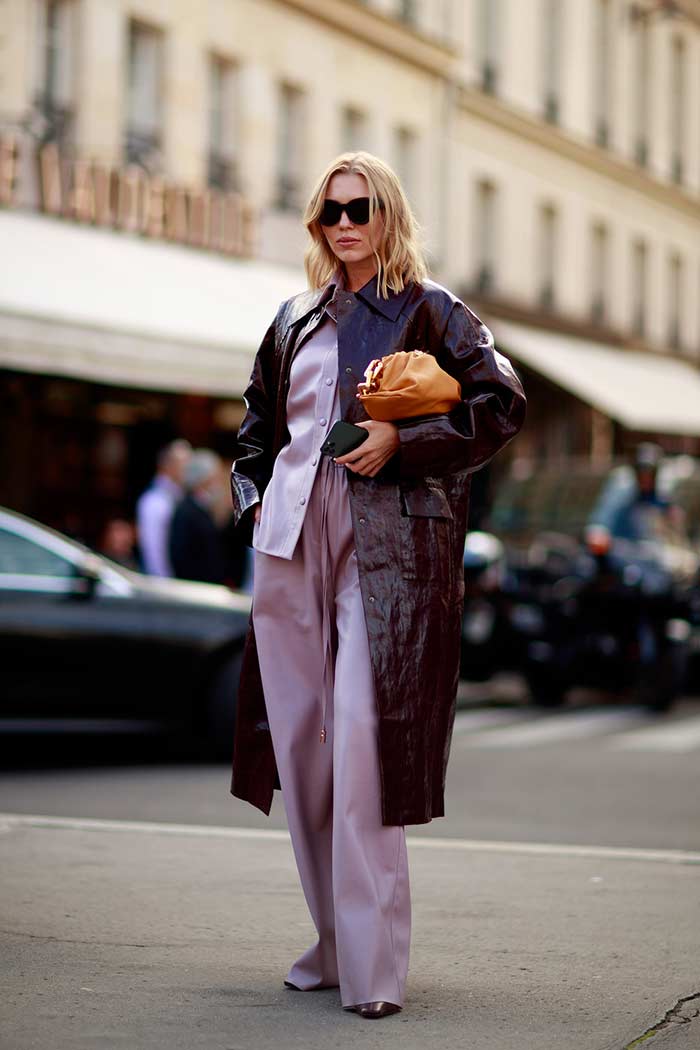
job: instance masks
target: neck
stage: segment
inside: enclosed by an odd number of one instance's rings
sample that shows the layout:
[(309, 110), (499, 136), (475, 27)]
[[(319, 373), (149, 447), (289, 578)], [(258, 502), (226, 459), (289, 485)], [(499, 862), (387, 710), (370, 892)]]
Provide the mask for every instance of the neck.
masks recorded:
[(355, 264), (346, 262), (345, 267), (346, 274), (345, 279), (347, 289), (353, 292), (360, 290), (372, 277), (377, 275), (377, 267), (374, 259), (372, 257)]

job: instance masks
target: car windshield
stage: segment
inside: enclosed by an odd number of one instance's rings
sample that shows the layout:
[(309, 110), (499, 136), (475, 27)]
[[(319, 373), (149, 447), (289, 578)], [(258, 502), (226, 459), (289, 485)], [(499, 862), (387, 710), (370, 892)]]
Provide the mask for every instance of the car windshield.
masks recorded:
[(78, 542), (70, 539), (50, 528), (13, 514), (12, 521), (0, 523), (0, 574), (13, 575), (69, 578), (75, 576), (78, 567), (90, 561), (108, 574), (114, 573), (124, 580), (128, 580), (132, 575), (129, 570)]

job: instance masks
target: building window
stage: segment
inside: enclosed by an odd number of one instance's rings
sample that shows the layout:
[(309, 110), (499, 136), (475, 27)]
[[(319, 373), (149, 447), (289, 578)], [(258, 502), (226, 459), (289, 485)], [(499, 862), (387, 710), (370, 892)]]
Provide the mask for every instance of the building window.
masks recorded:
[(400, 178), (405, 192), (411, 201), (415, 202), (417, 175), (417, 135), (413, 130), (405, 127), (398, 127), (395, 132), (395, 143), (394, 147), (395, 159), (395, 168)]
[(637, 20), (635, 31), (634, 92), (634, 144), (635, 158), (638, 164), (645, 166), (648, 159), (648, 132), (650, 72), (650, 41), (648, 19)]
[(591, 291), (590, 306), (590, 314), (591, 320), (594, 324), (603, 325), (606, 319), (606, 296), (608, 281), (608, 267), (609, 241), (607, 228), (601, 223), (595, 223), (591, 229), (590, 262), (590, 287)]
[(540, 268), (538, 297), (540, 307), (544, 310), (553, 310), (556, 303), (556, 291), (555, 284), (556, 276), (557, 254), (558, 217), (555, 207), (550, 204), (543, 204), (540, 209), (539, 221), (540, 231), (539, 264)]
[(399, 0), (398, 5), (398, 15), (401, 20), (411, 25), (415, 25), (417, 20), (417, 7), (416, 0)]
[(282, 84), (279, 89), (278, 110), (277, 173), (277, 204), (279, 208), (287, 210), (298, 210), (302, 204), (302, 195), (305, 149), (305, 120), (306, 98), (304, 92), (297, 87), (287, 84)]
[(126, 151), (126, 162), (136, 164), (151, 172), (158, 172), (162, 166), (161, 147), (162, 112), (163, 42), (162, 34), (157, 30), (132, 21), (129, 29), (127, 110)]
[(38, 26), (37, 45), (38, 49), (36, 95), (36, 107), (42, 118), (40, 137), (43, 143), (54, 141), (64, 145), (72, 138), (76, 93), (75, 89), (77, 8), (74, 0), (49, 0), (38, 5)]
[(239, 137), (238, 118), (238, 71), (235, 65), (216, 56), (212, 56), (209, 65), (209, 136), (208, 181), (209, 185), (223, 190), (234, 190), (239, 188), (237, 157)]
[(491, 295), (495, 290), (496, 232), (496, 188), (490, 181), (479, 181), (476, 186), (475, 241), (476, 258), (475, 281), (475, 290), (482, 295)]
[(543, 112), (546, 120), (556, 123), (559, 119), (560, 95), (561, 86), (560, 79), (562, 60), (562, 48), (563, 44), (562, 21), (563, 6), (560, 0), (543, 0), (543, 59), (542, 63), (543, 83)]
[(610, 140), (610, 125), (613, 46), (613, 7), (612, 0), (595, 0), (595, 56), (594, 101), (595, 139), (598, 145), (606, 147)]
[(640, 337), (644, 337), (646, 330), (647, 279), (648, 263), (648, 250), (644, 241), (636, 240), (632, 247), (632, 315), (631, 320), (633, 333)]
[(490, 93), (496, 93), (498, 85), (498, 68), (499, 62), (498, 47), (499, 27), (501, 11), (501, 0), (477, 0), (477, 18), (476, 37), (478, 52), (478, 64), (481, 86), (484, 91)]
[(344, 106), (341, 113), (341, 149), (346, 151), (368, 150), (368, 124), (366, 115), (361, 111), (351, 106)]
[(684, 138), (687, 133), (684, 126), (685, 122), (686, 98), (686, 54), (685, 43), (682, 37), (676, 35), (673, 39), (672, 48), (671, 83), (670, 102), (671, 174), (673, 181), (682, 183), (684, 175)]
[(675, 350), (681, 350), (682, 299), (683, 265), (681, 256), (677, 253), (673, 253), (669, 259), (668, 328), (668, 339), (670, 347)]

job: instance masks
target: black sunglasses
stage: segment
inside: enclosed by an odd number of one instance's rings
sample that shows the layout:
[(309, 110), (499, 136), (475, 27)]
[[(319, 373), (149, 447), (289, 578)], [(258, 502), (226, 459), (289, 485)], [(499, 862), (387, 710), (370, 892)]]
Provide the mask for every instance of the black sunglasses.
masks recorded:
[[(358, 197), (346, 203), (342, 203), (326, 197), (318, 220), (321, 225), (327, 227), (335, 225), (340, 221), (343, 212), (345, 212), (349, 220), (356, 225), (364, 225), (368, 223), (370, 216), (369, 211), (370, 197)], [(383, 202), (378, 200), (378, 208), (383, 209)]]

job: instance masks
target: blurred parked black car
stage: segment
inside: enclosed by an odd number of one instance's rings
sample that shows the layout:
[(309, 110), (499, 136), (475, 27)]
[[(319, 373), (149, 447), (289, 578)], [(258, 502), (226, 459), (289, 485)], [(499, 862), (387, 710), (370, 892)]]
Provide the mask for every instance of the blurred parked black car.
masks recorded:
[(207, 754), (224, 759), (231, 754), (242, 649), (250, 611), (250, 598), (221, 586), (150, 577), (128, 570), (54, 531), (12, 511), (0, 509), (0, 731), (142, 732), (168, 733), (203, 745)]

